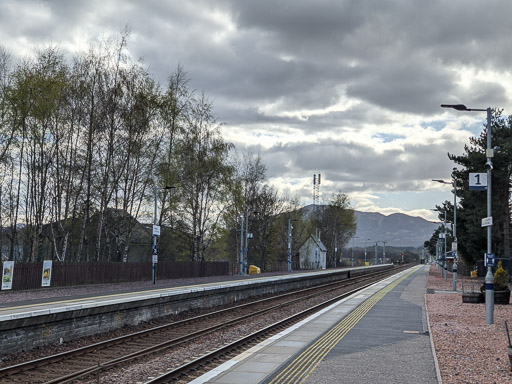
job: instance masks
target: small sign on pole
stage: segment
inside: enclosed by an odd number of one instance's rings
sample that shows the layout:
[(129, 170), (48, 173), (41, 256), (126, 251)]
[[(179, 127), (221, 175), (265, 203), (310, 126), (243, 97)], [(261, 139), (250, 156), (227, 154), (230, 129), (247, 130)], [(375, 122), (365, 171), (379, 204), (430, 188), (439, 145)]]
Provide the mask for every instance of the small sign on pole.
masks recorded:
[(484, 265), (485, 267), (490, 266), (492, 267), (495, 266), (495, 255), (493, 254), (487, 254), (486, 252), (484, 260)]
[(158, 262), (158, 256), (157, 254), (153, 254), (152, 257), (152, 262), (153, 264), (157, 264)]
[(160, 236), (160, 226), (156, 225), (153, 225), (153, 236)]
[(493, 225), (493, 221), (492, 217), (485, 217), (487, 218), (483, 218), (481, 222), (481, 226), (484, 227), (492, 226)]
[(469, 189), (472, 190), (480, 190), (482, 191), (487, 189), (487, 173), (469, 173)]

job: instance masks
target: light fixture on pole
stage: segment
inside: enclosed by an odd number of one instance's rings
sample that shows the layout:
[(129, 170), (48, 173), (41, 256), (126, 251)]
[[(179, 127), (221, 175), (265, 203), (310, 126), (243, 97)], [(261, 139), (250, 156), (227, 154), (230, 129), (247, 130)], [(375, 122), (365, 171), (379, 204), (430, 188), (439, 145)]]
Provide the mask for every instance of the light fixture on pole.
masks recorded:
[(238, 270), (239, 275), (243, 275), (244, 273), (243, 263), (244, 259), (244, 214), (240, 215), (241, 223), (240, 242), (240, 253), (239, 268), (239, 272)]
[(366, 241), (371, 241), (371, 239), (365, 239), (364, 242), (364, 264), (366, 267), (367, 259), (367, 254)]
[(352, 268), (354, 265), (354, 241), (356, 238), (360, 238), (356, 236), (353, 236), (352, 239)]
[[(158, 186), (155, 186), (154, 193), (154, 219), (153, 232), (152, 267), (152, 278), (153, 284), (156, 284), (156, 269), (158, 261), (158, 256), (157, 239), (160, 235), (160, 226), (157, 222), (157, 209), (158, 193), (159, 189)], [(175, 186), (167, 186), (162, 188), (162, 190), (169, 190), (175, 188)]]
[(292, 234), (293, 227), (291, 222), (298, 221), (297, 219), (293, 219), (289, 218), (288, 221), (288, 272), (292, 272), (292, 256), (291, 252)]
[[(443, 239), (444, 246), (444, 250), (443, 254), (441, 258), (441, 264), (442, 264), (441, 268), (442, 276), (444, 272), (444, 276), (446, 282), (447, 280), (447, 259), (446, 261), (447, 252), (446, 229), (446, 209), (444, 209), (443, 234), (439, 234), (439, 238)], [(430, 209), (433, 211), (437, 212), (441, 212), (440, 210), (436, 209)]]
[[(248, 240), (252, 238), (253, 234), (248, 232), (249, 226), (249, 210), (247, 207), (245, 215), (245, 239), (244, 260), (244, 266), (243, 264), (244, 270), (244, 274), (248, 274)], [(259, 212), (255, 211), (252, 213), (256, 214)]]
[(485, 111), (487, 114), (487, 136), (486, 161), (485, 166), (487, 173), (487, 218), (490, 219), (490, 223), (487, 227), (487, 252), (485, 256), (485, 261), (487, 261), (487, 273), (485, 279), (485, 287), (486, 293), (485, 297), (486, 303), (486, 324), (494, 324), (494, 277), (492, 273), (492, 267), (494, 264), (494, 256), (492, 253), (492, 209), (491, 200), (492, 192), (491, 185), (492, 159), (494, 156), (494, 151), (491, 145), (492, 128), (491, 123), (491, 118), (492, 112), (490, 107), (483, 109), (468, 108), (462, 104), (450, 105), (446, 104), (442, 104), (441, 107), (446, 108), (452, 108), (459, 111)]
[[(453, 230), (453, 234), (452, 251), (454, 260), (453, 263), (453, 291), (457, 291), (457, 257), (458, 259), (457, 250), (457, 245), (458, 247), (456, 231), (457, 223), (457, 218), (456, 214), (457, 210), (457, 187), (456, 178), (453, 178), (453, 182), (448, 182), (443, 180), (437, 179), (431, 179), (434, 181), (444, 184), (448, 184), (453, 186), (454, 202), (454, 215)], [(454, 172), (456, 169), (454, 167)]]

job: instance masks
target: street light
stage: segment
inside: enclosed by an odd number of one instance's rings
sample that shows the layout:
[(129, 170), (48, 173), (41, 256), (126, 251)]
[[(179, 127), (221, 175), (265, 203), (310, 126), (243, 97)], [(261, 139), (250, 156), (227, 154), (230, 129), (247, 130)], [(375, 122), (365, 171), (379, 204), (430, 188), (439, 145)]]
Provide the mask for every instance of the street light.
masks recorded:
[(244, 217), (243, 213), (240, 217), (241, 221), (241, 225), (240, 242), (240, 258), (239, 275), (243, 275), (244, 273), (243, 263), (244, 257)]
[[(492, 158), (494, 155), (491, 145), (491, 136), (492, 132), (491, 121), (491, 108), (489, 107), (485, 109), (471, 109), (462, 104), (451, 105), (443, 104), (440, 107), (447, 108), (452, 108), (461, 111), (485, 111), (487, 114), (487, 142), (486, 159), (485, 167), (487, 171), (487, 216), (488, 218), (492, 217), (491, 202), (491, 198), (492, 194), (491, 185)], [(492, 273), (492, 266), (488, 262), (487, 269), (487, 273), (485, 279), (486, 299), (486, 324), (493, 324), (494, 320), (494, 277)], [(492, 252), (492, 246), (491, 242), (492, 238), (492, 222), (487, 227), (487, 254), (490, 259)]]
[(292, 261), (291, 252), (292, 232), (292, 228), (293, 230), (292, 222), (297, 221), (299, 221), (297, 219), (293, 219), (289, 218), (288, 221), (288, 272), (292, 272)]
[[(452, 248), (454, 259), (453, 270), (452, 268), (453, 274), (453, 291), (457, 291), (457, 257), (458, 259), (457, 250), (457, 236), (456, 234), (457, 218), (456, 214), (457, 210), (457, 204), (456, 200), (457, 196), (457, 187), (456, 180), (454, 177), (453, 182), (448, 182), (443, 180), (437, 179), (431, 179), (434, 181), (444, 184), (448, 184), (453, 186), (454, 202), (454, 214), (453, 233), (453, 237)], [(457, 168), (452, 169), (455, 171)]]
[[(158, 186), (155, 186), (154, 193), (154, 214), (153, 237), (153, 241), (152, 264), (152, 278), (153, 284), (156, 284), (156, 269), (158, 261), (157, 238), (160, 234), (160, 227), (157, 222), (157, 208)], [(162, 188), (164, 190), (169, 190), (177, 187), (174, 186), (167, 186)]]
[[(245, 239), (244, 260), (243, 267), (244, 271), (244, 275), (248, 273), (248, 241), (251, 237), (252, 239), (252, 234), (248, 232), (249, 224), (249, 210), (250, 209), (246, 208), (245, 217)], [(252, 213), (256, 214), (259, 212), (255, 211)], [(242, 217), (242, 222), (243, 220), (243, 215)]]
[(367, 254), (366, 241), (371, 241), (371, 239), (365, 239), (364, 242), (364, 266), (366, 266)]
[(354, 265), (354, 242), (355, 238), (360, 238), (356, 236), (353, 236), (352, 239), (352, 268)]
[[(443, 232), (443, 236), (442, 236), (444, 244), (444, 251), (443, 255), (444, 267), (444, 273), (445, 281), (447, 281), (447, 265), (446, 256), (447, 252), (446, 230), (446, 220), (447, 222), (446, 215), (446, 209), (444, 209), (444, 213)], [(433, 211), (440, 212), (442, 212), (437, 209), (431, 209)]]

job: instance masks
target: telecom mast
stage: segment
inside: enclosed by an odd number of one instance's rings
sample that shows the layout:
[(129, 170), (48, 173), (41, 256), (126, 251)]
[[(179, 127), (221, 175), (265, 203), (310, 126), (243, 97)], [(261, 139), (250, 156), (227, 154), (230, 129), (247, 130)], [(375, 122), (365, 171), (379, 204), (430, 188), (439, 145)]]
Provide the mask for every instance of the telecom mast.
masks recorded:
[(321, 182), (321, 174), (315, 175), (317, 174), (314, 174), (313, 179), (313, 205), (316, 210), (316, 206), (319, 202), (319, 190)]

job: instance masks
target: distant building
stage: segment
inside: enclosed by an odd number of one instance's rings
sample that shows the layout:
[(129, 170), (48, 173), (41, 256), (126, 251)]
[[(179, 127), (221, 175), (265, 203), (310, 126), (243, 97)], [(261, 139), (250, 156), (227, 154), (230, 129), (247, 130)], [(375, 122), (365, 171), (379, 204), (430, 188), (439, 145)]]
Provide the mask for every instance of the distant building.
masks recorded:
[(307, 239), (299, 248), (300, 269), (326, 269), (326, 261), (327, 249), (325, 245), (321, 242), (320, 238), (310, 235)]

